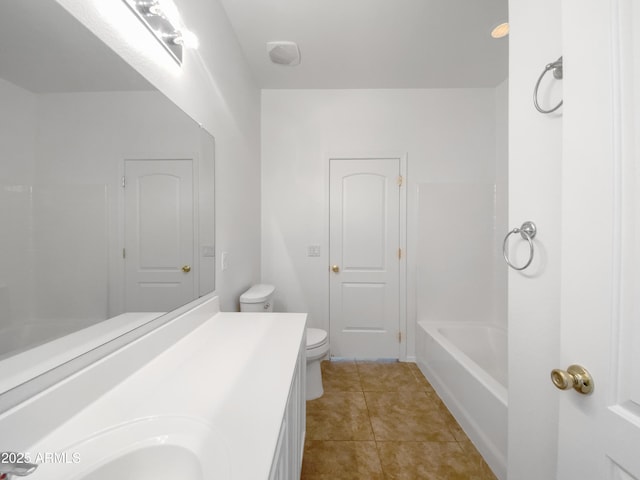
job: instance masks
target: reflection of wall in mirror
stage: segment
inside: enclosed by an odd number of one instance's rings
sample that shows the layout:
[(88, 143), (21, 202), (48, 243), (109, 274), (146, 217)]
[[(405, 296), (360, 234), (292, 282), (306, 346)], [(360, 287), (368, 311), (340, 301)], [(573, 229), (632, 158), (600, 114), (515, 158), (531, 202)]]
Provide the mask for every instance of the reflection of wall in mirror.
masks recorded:
[[(0, 174), (0, 222), (5, 226), (0, 233), (0, 299), (0, 330), (12, 326), (63, 320), (67, 326), (50, 334), (57, 336), (121, 313), (123, 304), (120, 208), (121, 180), (124, 158), (129, 157), (164, 158), (189, 156), (197, 161), (201, 156), (201, 129), (162, 95), (155, 91), (82, 93), (34, 94), (0, 79), (0, 96), (3, 106), (0, 133), (3, 147)], [(204, 242), (213, 245), (213, 231)], [(213, 219), (213, 211), (204, 213)]]

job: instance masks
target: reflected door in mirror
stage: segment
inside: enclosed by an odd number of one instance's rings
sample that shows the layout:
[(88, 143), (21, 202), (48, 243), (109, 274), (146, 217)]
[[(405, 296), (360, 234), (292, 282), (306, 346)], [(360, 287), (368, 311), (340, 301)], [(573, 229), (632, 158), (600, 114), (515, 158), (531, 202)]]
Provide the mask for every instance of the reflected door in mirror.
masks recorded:
[(194, 210), (193, 163), (190, 159), (164, 160), (126, 160), (124, 185), (125, 211), (124, 217), (125, 243), (124, 255), (126, 284), (125, 299), (125, 309), (129, 312), (152, 311), (170, 311), (196, 298), (194, 277), (197, 273), (194, 263)]

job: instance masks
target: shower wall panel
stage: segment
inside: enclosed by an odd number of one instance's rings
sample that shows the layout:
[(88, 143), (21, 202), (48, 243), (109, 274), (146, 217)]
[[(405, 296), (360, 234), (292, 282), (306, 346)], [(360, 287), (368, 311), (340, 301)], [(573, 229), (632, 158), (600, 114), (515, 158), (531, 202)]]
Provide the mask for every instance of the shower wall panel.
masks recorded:
[(494, 283), (494, 219), (495, 185), (482, 183), (420, 183), (418, 187), (417, 308), (419, 321), (476, 321), (494, 323), (493, 314)]

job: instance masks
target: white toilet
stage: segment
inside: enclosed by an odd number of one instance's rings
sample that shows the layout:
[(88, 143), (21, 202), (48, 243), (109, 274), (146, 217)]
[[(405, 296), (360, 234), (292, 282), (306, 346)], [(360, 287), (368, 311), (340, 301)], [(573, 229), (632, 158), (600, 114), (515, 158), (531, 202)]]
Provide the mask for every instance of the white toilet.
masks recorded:
[[(306, 400), (312, 400), (318, 398), (323, 395), (323, 389), (320, 362), (329, 352), (328, 334), (325, 330), (313, 328), (307, 328), (306, 337)], [(240, 302), (241, 312), (273, 312), (273, 296), (275, 289), (274, 285), (262, 284), (258, 284), (253, 286), (240, 296)]]

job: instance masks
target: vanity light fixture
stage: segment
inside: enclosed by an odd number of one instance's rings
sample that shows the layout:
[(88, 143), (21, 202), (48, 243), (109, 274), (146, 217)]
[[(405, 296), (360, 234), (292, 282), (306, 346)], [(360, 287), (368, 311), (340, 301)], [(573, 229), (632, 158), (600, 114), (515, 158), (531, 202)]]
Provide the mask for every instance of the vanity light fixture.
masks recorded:
[(177, 8), (172, 0), (123, 0), (149, 30), (179, 64), (182, 64), (183, 52), (183, 48), (198, 48), (198, 38), (184, 26)]

